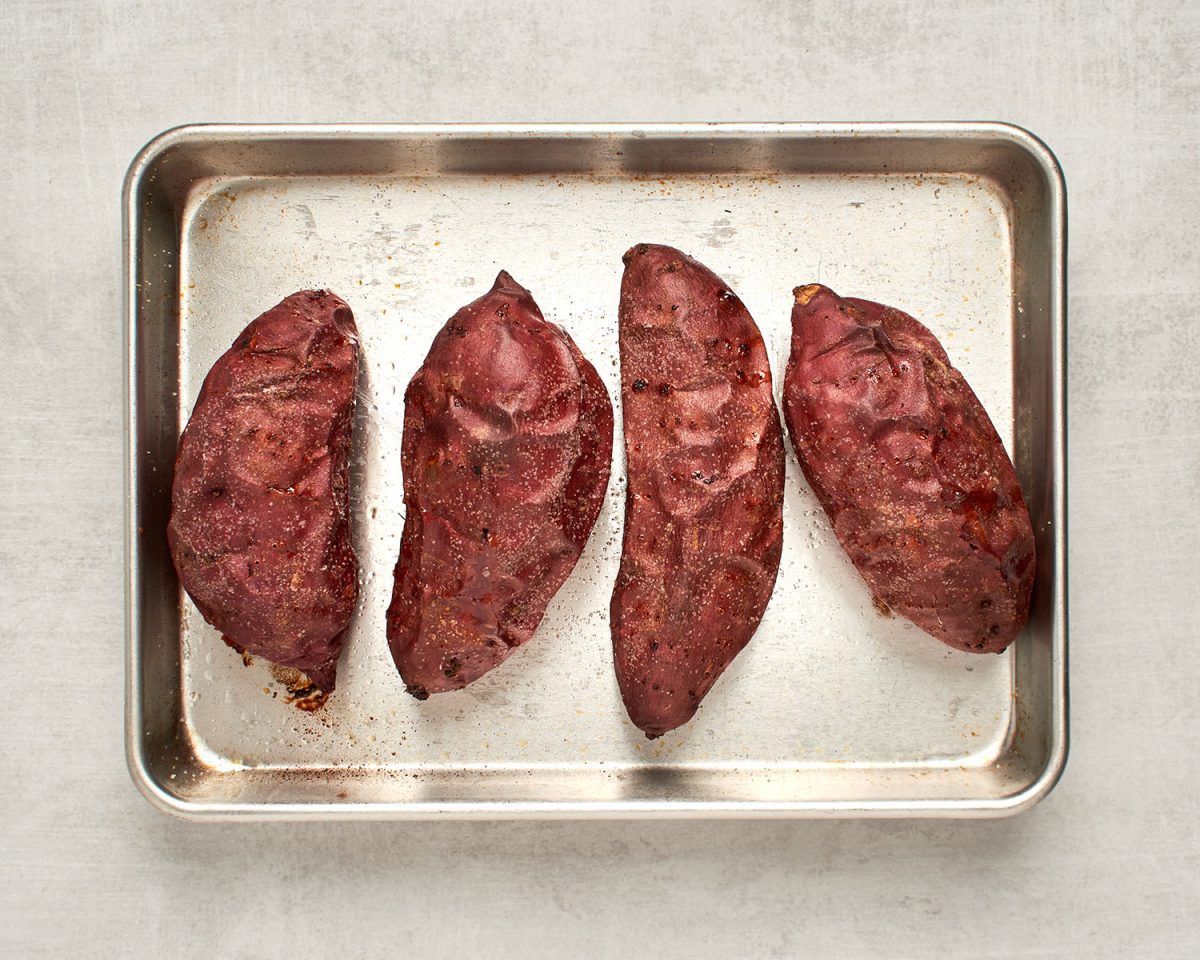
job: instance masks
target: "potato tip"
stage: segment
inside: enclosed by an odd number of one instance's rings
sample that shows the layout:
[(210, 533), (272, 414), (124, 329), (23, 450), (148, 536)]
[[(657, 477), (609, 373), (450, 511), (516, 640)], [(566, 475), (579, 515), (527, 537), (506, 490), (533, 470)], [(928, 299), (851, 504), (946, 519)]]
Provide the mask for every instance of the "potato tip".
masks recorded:
[(822, 284), (808, 284), (793, 288), (793, 293), (796, 305), (803, 306), (808, 304), (823, 288)]

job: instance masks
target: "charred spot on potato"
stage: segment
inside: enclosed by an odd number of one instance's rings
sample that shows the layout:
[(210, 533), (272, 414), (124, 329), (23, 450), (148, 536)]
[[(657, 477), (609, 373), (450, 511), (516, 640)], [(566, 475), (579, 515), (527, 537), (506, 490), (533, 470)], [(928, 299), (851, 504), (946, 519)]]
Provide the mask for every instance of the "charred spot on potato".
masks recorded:
[(625, 253), (622, 257), (623, 264), (628, 265), (633, 258), (635, 254), (639, 256), (644, 255), (648, 250), (648, 245), (643, 243), (636, 245)]
[(311, 686), (284, 698), (286, 702), (305, 712), (314, 712), (322, 708), (329, 698), (327, 693), (315, 687)]

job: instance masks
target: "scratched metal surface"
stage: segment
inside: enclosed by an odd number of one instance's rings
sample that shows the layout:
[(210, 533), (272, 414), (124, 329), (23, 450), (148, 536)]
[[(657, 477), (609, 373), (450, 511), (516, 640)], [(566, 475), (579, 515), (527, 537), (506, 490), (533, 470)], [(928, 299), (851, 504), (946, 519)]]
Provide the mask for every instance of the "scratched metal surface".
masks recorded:
[[(905, 621), (880, 617), (788, 452), (784, 552), (777, 586), (758, 634), (709, 694), (692, 724), (651, 743), (625, 717), (612, 673), (607, 608), (620, 550), (623, 465), (619, 442), (607, 499), (586, 551), (530, 643), (466, 690), (420, 703), (406, 695), (386, 649), (384, 620), (403, 521), (400, 451), (404, 388), (446, 318), (505, 269), (531, 290), (549, 319), (566, 326), (619, 400), (615, 312), (623, 251), (637, 241), (667, 242), (692, 254), (723, 276), (745, 301), (767, 340), (778, 397), (788, 346), (791, 287), (808, 281), (903, 307), (931, 326), (978, 394), (1011, 452), (1023, 417), (1026, 458), (1048, 456), (1028, 433), (1047, 423), (1020, 359), (1028, 331), (1017, 275), (1013, 198), (1000, 176), (938, 167), (898, 174), (877, 169), (888, 139), (863, 130), (864, 163), (851, 152), (822, 172), (763, 162), (761, 146), (772, 131), (756, 131), (728, 170), (615, 170), (616, 137), (582, 170), (533, 169), (502, 157), (482, 173), (393, 163), (371, 173), (276, 176), (227, 152), (179, 187), (178, 251), (163, 247), (177, 295), (177, 365), (170, 395), (144, 396), (140, 416), (163, 401), (167, 435), (185, 422), (205, 373), (245, 323), (295, 289), (328, 286), (352, 304), (363, 342), (352, 478), (355, 543), (362, 570), (361, 602), (341, 661), (338, 690), (319, 714), (304, 714), (289, 706), (264, 660), (245, 666), (179, 592), (169, 571), (140, 563), (140, 581), (167, 581), (179, 615), (139, 638), (142, 655), (159, 643), (181, 650), (176, 689), (135, 691), (133, 695), (177, 702), (176, 733), (135, 729), (144, 790), (178, 813), (225, 815), (520, 815), (566, 813), (976, 813), (1009, 809), (1009, 799), (1054, 774), (1055, 758), (1021, 756), (1020, 737), (1053, 738), (1057, 675), (1039, 677), (1019, 717), (1016, 658), (1052, 642), (1054, 595), (1013, 653), (983, 657), (952, 651)], [(704, 156), (704, 140), (683, 130), (673, 149)], [(455, 135), (444, 133), (441, 165), (454, 165)], [(162, 485), (140, 493), (164, 509)], [(1048, 255), (1051, 237), (1025, 250)], [(1061, 671), (1063, 664), (1044, 658), (1041, 671)]]

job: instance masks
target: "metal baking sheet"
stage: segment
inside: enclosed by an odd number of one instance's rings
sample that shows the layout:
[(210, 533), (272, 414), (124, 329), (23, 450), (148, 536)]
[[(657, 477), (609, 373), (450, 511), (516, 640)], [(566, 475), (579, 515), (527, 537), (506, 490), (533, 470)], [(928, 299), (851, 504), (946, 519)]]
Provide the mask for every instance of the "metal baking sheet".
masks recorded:
[[(194, 126), (165, 132), (134, 159), (125, 190), (129, 349), (127, 752), (134, 781), (159, 808), (191, 817), (892, 816), (993, 816), (1026, 809), (1051, 790), (1065, 763), (1067, 734), (1064, 465), (1064, 185), (1052, 153), (1031, 134), (1004, 124), (540, 126)], [(384, 620), (403, 521), (400, 450), (403, 390), (444, 319), (486, 290), (501, 267), (530, 289), (549, 318), (568, 329), (619, 400), (615, 317), (623, 252), (636, 241), (667, 242), (695, 255), (736, 288), (766, 337), (778, 394), (788, 348), (792, 286), (820, 280), (840, 292), (901, 305), (935, 330), (993, 418), (1017, 466), (1038, 536), (1039, 572), (1030, 627), (1007, 654), (984, 657), (950, 650), (901, 619), (883, 619), (842, 551), (789, 451), (783, 560), (763, 625), (684, 729), (650, 743), (626, 720), (612, 672), (607, 607), (619, 555), (624, 480), (620, 443), (606, 502), (586, 551), (528, 646), (470, 688), (421, 703), (406, 695), (386, 649)], [(364, 345), (352, 471), (354, 536), (362, 571), (361, 604), (349, 634), (335, 693), (320, 713), (298, 712), (260, 658), (244, 666), (180, 591), (164, 542), (174, 448), (206, 371), (247, 321), (298, 288), (330, 287), (353, 306)]]

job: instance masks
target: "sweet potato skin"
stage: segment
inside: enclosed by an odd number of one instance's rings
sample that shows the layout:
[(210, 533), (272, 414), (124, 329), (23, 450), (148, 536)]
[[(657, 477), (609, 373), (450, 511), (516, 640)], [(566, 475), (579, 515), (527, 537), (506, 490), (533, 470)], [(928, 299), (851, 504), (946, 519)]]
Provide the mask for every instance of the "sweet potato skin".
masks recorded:
[(419, 699), (464, 687), (495, 667), (532, 636), (552, 598), (576, 564), (601, 509), (611, 467), (613, 416), (611, 401), (597, 373), (565, 332), (545, 320), (530, 293), (502, 271), (490, 292), (458, 311), (436, 336), (426, 360), (406, 389), (402, 458), (406, 518), (387, 622), (388, 645), (409, 692)]
[(619, 314), (623, 417), (628, 480), (622, 558), (610, 607), (616, 677), (631, 721), (653, 739), (689, 721), (716, 680), (748, 642), (762, 619), (777, 576), (782, 547), (783, 445), (764, 342), (748, 311), (722, 280), (701, 264), (672, 247), (639, 243), (625, 254)]
[(816, 284), (795, 288), (791, 352), (784, 383), (784, 411), (789, 433), (804, 474), (832, 522), (837, 538), (878, 600), (953, 648), (977, 653), (1002, 652), (1018, 636), (1027, 619), (1035, 570), (1035, 544), (1029, 516), (1012, 464), (984, 408), (932, 333), (908, 314), (882, 304), (839, 296), (826, 287)]
[(343, 300), (328, 291), (300, 291), (252, 321), (210, 369), (178, 446), (167, 539), (180, 581), (206, 620), (222, 632), (230, 645), (303, 672), (314, 690), (297, 683), (303, 705), (318, 706), (335, 687), (337, 658), (358, 597), (357, 562), (352, 546), (348, 504), (348, 469), (358, 361), (358, 335), (351, 310)]

